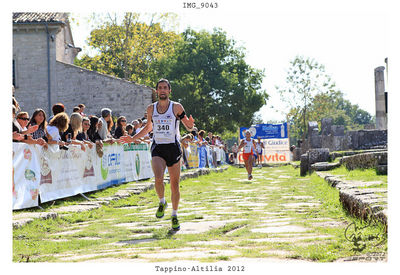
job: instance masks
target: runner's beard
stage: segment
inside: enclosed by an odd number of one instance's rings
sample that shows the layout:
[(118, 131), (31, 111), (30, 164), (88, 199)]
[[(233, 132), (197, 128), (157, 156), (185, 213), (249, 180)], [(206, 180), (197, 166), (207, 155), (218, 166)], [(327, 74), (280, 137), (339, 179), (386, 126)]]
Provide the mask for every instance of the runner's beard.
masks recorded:
[(162, 100), (167, 100), (168, 98), (168, 96), (166, 95), (159, 95), (159, 99)]

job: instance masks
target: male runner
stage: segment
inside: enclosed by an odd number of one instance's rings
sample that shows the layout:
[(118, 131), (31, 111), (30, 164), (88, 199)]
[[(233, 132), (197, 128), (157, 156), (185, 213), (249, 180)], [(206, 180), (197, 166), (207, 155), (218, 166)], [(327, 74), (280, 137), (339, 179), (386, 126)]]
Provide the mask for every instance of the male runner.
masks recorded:
[(156, 86), (156, 90), (159, 100), (147, 107), (147, 124), (143, 129), (132, 137), (128, 136), (124, 136), (119, 139), (124, 143), (128, 143), (136, 141), (144, 136), (153, 129), (153, 142), (151, 147), (152, 161), (152, 167), (155, 177), (155, 189), (160, 201), (158, 209), (156, 213), (156, 218), (162, 218), (167, 205), (164, 195), (165, 188), (164, 185), (164, 175), (165, 169), (167, 166), (170, 179), (172, 210), (172, 229), (176, 231), (180, 229), (180, 225), (177, 216), (178, 207), (180, 198), (179, 185), (181, 166), (181, 161), (182, 151), (180, 146), (179, 121), (181, 121), (187, 130), (191, 132), (194, 126), (194, 121), (193, 116), (187, 117), (183, 107), (180, 103), (169, 100), (169, 96), (171, 92), (171, 87), (168, 79), (160, 79)]
[(261, 141), (259, 137), (256, 143), (256, 145), (257, 159), (258, 167), (262, 167), (262, 163), (261, 165), (262, 159), (262, 150), (264, 149), (264, 145), (262, 141)]
[(239, 151), (244, 147), (243, 153), (243, 157), (245, 164), (246, 169), (248, 173), (248, 180), (252, 180), (252, 171), (253, 159), (253, 155), (255, 151), (255, 142), (251, 137), (251, 132), (247, 129), (245, 133), (246, 138), (242, 140), (240, 144), (238, 149)]

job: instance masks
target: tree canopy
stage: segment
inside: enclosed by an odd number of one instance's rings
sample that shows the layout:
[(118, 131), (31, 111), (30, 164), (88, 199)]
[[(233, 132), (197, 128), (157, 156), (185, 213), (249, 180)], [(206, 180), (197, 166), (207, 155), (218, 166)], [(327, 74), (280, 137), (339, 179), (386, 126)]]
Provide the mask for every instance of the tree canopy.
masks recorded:
[(359, 106), (353, 104), (348, 100), (344, 99), (344, 95), (336, 86), (329, 75), (325, 71), (325, 67), (313, 59), (300, 56), (296, 56), (294, 60), (290, 62), (290, 67), (287, 74), (286, 81), (286, 86), (281, 87), (277, 87), (283, 101), (287, 103), (289, 110), (287, 115), (290, 125), (290, 135), (294, 144), (299, 139), (304, 139), (307, 131), (307, 121), (316, 121), (320, 124), (321, 119), (329, 117), (333, 118), (334, 125), (344, 125), (346, 130), (361, 129), (366, 124), (372, 123), (372, 116), (367, 112), (359, 108)]
[(157, 72), (152, 70), (152, 63), (174, 52), (174, 44), (176, 40), (181, 39), (179, 35), (172, 31), (165, 31), (162, 27), (164, 21), (169, 19), (170, 14), (152, 14), (148, 23), (142, 22), (140, 14), (128, 12), (124, 14), (122, 22), (118, 22), (118, 17), (109, 15), (98, 27), (92, 30), (88, 41), (90, 46), (97, 50), (98, 54), (93, 57), (86, 55), (75, 61), (76, 65), (103, 73), (113, 75), (128, 80), (147, 85), (151, 85), (157, 77)]
[(245, 62), (244, 49), (236, 46), (236, 42), (228, 37), (221, 29), (216, 29), (211, 33), (204, 31), (197, 32), (192, 29), (188, 29), (182, 33), (182, 39), (176, 42), (174, 54), (164, 59), (156, 65), (161, 74), (170, 80), (172, 87), (172, 99), (181, 103), (193, 116), (196, 120), (196, 125), (200, 128), (218, 132), (229, 131), (235, 131), (237, 127), (252, 124), (255, 113), (265, 104), (268, 97), (267, 93), (260, 88), (265, 72), (253, 68)]

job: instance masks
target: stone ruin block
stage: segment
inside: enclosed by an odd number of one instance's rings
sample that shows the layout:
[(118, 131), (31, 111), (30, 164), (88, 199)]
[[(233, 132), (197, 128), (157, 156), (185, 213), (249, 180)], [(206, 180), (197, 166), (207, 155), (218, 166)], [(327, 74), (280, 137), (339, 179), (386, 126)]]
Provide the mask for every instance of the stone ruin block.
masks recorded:
[(365, 130), (374, 130), (375, 128), (375, 124), (365, 124), (364, 127)]
[(344, 129), (345, 129), (344, 125), (332, 125), (331, 130), (331, 135), (336, 136), (342, 136), (346, 135), (344, 133)]
[(304, 176), (308, 173), (306, 172), (311, 172), (311, 165), (318, 162), (327, 162), (329, 159), (329, 148), (320, 148), (316, 149), (310, 149), (306, 154), (302, 154), (301, 156), (300, 171), (300, 176)]
[[(319, 129), (318, 128), (318, 123), (315, 121), (309, 121), (308, 124), (308, 137), (309, 137), (316, 133), (318, 134)], [(315, 133), (314, 129), (317, 129)]]
[(319, 134), (315, 134), (309, 137), (309, 145), (310, 143), (309, 147), (310, 149), (317, 148), (321, 148), (322, 146), (322, 136), (318, 135)]
[(300, 176), (306, 176), (309, 168), (308, 161), (308, 154), (306, 153), (304, 154), (302, 154), (300, 158), (301, 162), (300, 163)]
[(332, 118), (323, 118), (321, 121), (321, 134), (325, 136), (329, 135), (331, 132), (331, 128), (333, 120)]
[(329, 159), (329, 152), (330, 152), (329, 148), (320, 148), (316, 149), (310, 149), (308, 153), (309, 159), (309, 167), (312, 164), (319, 162), (327, 162)]

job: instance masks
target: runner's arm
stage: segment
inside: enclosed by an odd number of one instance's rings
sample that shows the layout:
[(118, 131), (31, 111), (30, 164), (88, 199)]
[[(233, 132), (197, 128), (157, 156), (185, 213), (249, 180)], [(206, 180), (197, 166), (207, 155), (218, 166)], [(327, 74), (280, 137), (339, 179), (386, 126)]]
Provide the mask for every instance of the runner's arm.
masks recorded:
[(130, 135), (125, 136), (121, 136), (120, 139), (122, 143), (130, 143), (143, 137), (152, 130), (152, 118), (153, 108), (153, 104), (150, 104), (147, 108), (147, 122), (144, 128), (139, 132), (133, 136), (128, 136)]
[(237, 151), (239, 152), (244, 145), (244, 141), (242, 139), (240, 143)]
[(184, 117), (180, 117), (185, 111), (183, 107), (180, 103), (175, 103), (173, 107), (174, 113), (177, 118), (181, 120), (187, 131), (191, 132), (193, 130), (194, 124), (194, 120), (191, 114), (189, 118), (188, 118), (185, 113)]

